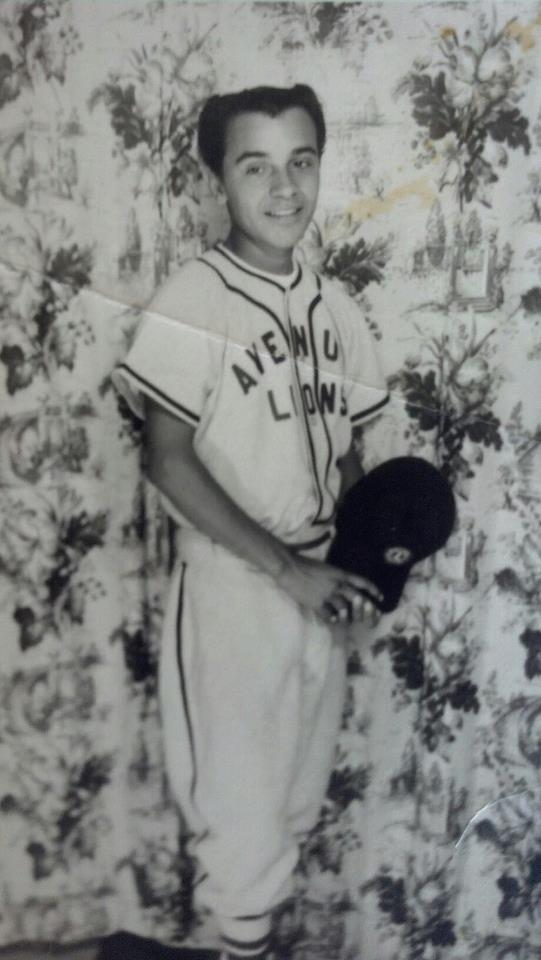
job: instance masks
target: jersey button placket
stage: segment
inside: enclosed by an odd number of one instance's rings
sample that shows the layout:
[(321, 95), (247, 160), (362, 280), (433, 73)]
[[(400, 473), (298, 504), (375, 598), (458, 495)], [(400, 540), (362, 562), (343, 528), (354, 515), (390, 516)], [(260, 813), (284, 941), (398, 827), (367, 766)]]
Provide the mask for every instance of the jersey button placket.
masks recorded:
[(302, 392), (301, 381), (295, 353), (295, 341), (290, 314), (290, 292), (287, 288), (284, 292), (284, 316), (285, 324), (288, 330), (290, 342), (290, 357), (293, 374), (293, 390), (298, 404), (300, 428), (306, 461), (308, 465), (312, 482), (313, 493), (315, 501), (318, 506), (317, 511), (321, 510), (321, 496), (310, 449), (310, 442), (307, 434), (309, 430)]

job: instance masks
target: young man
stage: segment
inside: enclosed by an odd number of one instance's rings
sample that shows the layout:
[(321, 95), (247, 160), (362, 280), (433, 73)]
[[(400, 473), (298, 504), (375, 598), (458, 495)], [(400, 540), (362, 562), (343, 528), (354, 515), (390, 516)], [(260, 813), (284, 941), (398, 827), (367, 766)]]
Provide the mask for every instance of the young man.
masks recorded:
[(184, 266), (152, 298), (129, 356), (114, 374), (116, 383), (145, 422), (149, 478), (161, 492), (167, 509), (181, 526), (179, 553), (164, 623), (160, 686), (167, 760), (171, 784), (192, 833), (192, 850), (201, 868), (197, 891), (200, 900), (218, 919), (226, 958), (266, 958), (272, 909), (291, 894), (299, 837), (315, 824), (330, 774), (343, 703), (346, 656), (329, 623), (372, 618), (375, 607), (358, 590), (378, 596), (373, 584), (325, 564), (337, 502), (360, 473), (353, 445), (353, 429), (382, 408), (388, 398), (368, 329), (357, 307), (340, 289), (294, 260), (293, 251), (313, 216), (318, 195), (320, 162), (325, 142), (325, 123), (320, 105), (311, 88), (299, 84), (291, 89), (257, 88), (208, 100), (199, 122), (199, 152), (225, 196), (232, 224), (227, 240)]

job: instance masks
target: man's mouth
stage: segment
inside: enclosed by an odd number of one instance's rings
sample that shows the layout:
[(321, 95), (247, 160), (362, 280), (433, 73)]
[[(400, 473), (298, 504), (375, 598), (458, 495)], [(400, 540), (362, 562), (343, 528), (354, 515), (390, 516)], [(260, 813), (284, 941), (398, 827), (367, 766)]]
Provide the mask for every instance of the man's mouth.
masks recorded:
[(282, 218), (286, 218), (295, 216), (302, 212), (303, 207), (294, 207), (286, 209), (277, 211), (268, 211), (267, 216), (278, 219)]

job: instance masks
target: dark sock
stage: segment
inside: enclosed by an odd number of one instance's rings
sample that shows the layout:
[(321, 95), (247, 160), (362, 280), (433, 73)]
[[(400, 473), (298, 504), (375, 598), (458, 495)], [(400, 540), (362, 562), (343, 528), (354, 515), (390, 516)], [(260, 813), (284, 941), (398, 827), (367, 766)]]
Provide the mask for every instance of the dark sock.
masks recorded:
[(149, 938), (145, 938), (128, 932), (120, 931), (103, 939), (96, 960), (216, 960), (217, 954), (216, 950), (210, 950), (163, 945), (156, 941)]
[(269, 955), (267, 951), (253, 955), (248, 956), (245, 954), (242, 955), (230, 952), (231, 951), (225, 951), (223, 955), (228, 960), (268, 960)]

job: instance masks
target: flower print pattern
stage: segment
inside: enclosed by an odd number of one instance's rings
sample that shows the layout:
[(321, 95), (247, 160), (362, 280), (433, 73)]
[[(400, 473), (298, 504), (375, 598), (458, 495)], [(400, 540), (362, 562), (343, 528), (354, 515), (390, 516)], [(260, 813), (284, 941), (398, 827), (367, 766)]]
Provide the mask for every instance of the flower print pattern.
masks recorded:
[[(447, 640), (460, 628), (460, 619), (449, 618), (443, 627), (436, 627), (427, 617), (425, 611), (422, 615), (423, 634), (404, 635), (401, 630), (377, 641), (374, 647), (374, 653), (377, 657), (386, 648), (390, 656), (392, 672), (397, 681), (393, 691), (395, 707), (410, 706), (415, 699), (419, 709), (415, 725), (427, 750), (433, 752), (445, 743), (452, 744), (463, 724), (461, 714), (478, 713), (480, 709), (478, 686), (469, 679), (471, 652), (461, 645), (449, 657)], [(428, 659), (427, 645), (431, 646), (432, 656)]]
[(520, 641), (527, 651), (527, 655), (524, 667), (525, 676), (530, 680), (541, 675), (541, 631), (537, 630), (533, 630), (526, 628), (520, 636)]
[(61, 84), (65, 83), (68, 58), (82, 48), (80, 38), (71, 21), (71, 0), (14, 0), (9, 0), (3, 7), (0, 20), (7, 47), (0, 56), (0, 109), (19, 97), (28, 85), (39, 81), (41, 73), (47, 80), (56, 80)]
[(338, 3), (331, 6), (321, 2), (311, 3), (288, 2), (277, 4), (270, 2), (262, 2), (262, 15), (274, 22), (274, 31), (263, 39), (264, 44), (274, 44), (278, 41), (283, 51), (289, 53), (304, 48), (332, 47), (344, 51), (355, 36), (358, 52), (362, 54), (375, 42), (382, 44), (393, 37), (392, 28), (384, 12), (380, 12), (373, 4), (358, 5), (350, 2)]
[(31, 385), (37, 377), (49, 382), (59, 368), (74, 369), (77, 346), (89, 347), (93, 342), (94, 336), (78, 298), (79, 292), (89, 284), (92, 264), (92, 252), (72, 241), (72, 232), (65, 220), (53, 216), (30, 218), (25, 225), (25, 232), (18, 232), (10, 225), (1, 231), (9, 273), (0, 310), (1, 362), (5, 366), (7, 394), (13, 395)]
[(453, 27), (442, 29), (437, 46), (437, 57), (417, 60), (397, 88), (397, 94), (407, 93), (413, 101), (413, 119), (427, 134), (420, 162), (443, 160), (443, 170), (439, 182), (440, 190), (449, 185), (454, 188), (460, 207), (478, 197), (490, 205), (490, 187), (498, 181), (498, 168), (507, 166), (509, 150), (522, 148), (527, 155), (532, 147), (528, 132), (529, 122), (517, 105), (521, 98), (521, 86), (528, 68), (520, 55), (520, 47), (510, 21), (498, 29), (495, 7), (489, 16), (484, 10), (474, 18), (475, 26), (466, 30), (463, 39)]
[[(197, 205), (199, 201), (200, 170), (195, 151), (196, 120), (201, 107), (213, 90), (212, 60), (208, 51), (213, 25), (200, 35), (194, 31), (188, 21), (181, 30), (173, 37), (162, 33), (153, 45), (131, 50), (125, 71), (111, 71), (107, 80), (92, 91), (88, 104), (92, 112), (100, 103), (106, 107), (116, 138), (116, 152), (123, 167), (136, 171), (133, 189), (134, 198), (149, 192), (156, 204), (161, 223), (158, 233), (158, 246), (165, 244), (165, 249), (156, 251), (160, 263), (155, 274), (156, 284), (169, 271), (174, 241), (171, 216), (172, 211), (180, 212), (175, 198), (182, 198), (185, 215), (190, 216), (190, 206), (186, 204), (186, 199)], [(162, 98), (164, 87), (169, 91), (166, 101)]]
[[(444, 473), (456, 482), (462, 483), (472, 476), (472, 460), (481, 463), (483, 458), (483, 448), (502, 450), (501, 422), (492, 409), (501, 380), (491, 367), (491, 340), (493, 330), (479, 337), (474, 324), (470, 332), (462, 323), (454, 336), (444, 335), (440, 337), (428, 336), (421, 345), (428, 359), (422, 366), (414, 359), (408, 362), (393, 382), (403, 390), (412, 422), (408, 426), (408, 436), (429, 433), (439, 452)], [(477, 456), (462, 456), (465, 445), (478, 451)]]
[(132, 0), (93, 5), (91, 19), (82, 0), (6, 0), (0, 7), (0, 193), (0, 372), (4, 401), (0, 417), (0, 616), (3, 655), (0, 670), (0, 827), (3, 848), (0, 877), (7, 907), (0, 917), (0, 942), (70, 943), (113, 931), (120, 910), (127, 926), (164, 942), (212, 945), (214, 933), (196, 898), (198, 875), (183, 822), (169, 796), (158, 707), (157, 675), (164, 594), (175, 549), (175, 536), (142, 472), (142, 425), (112, 388), (110, 372), (127, 348), (143, 306), (163, 278), (225, 233), (228, 218), (197, 163), (195, 135), (199, 106), (210, 93), (267, 81), (282, 86), (304, 79), (322, 96), (328, 123), (320, 209), (298, 252), (300, 257), (346, 290), (358, 303), (378, 343), (392, 393), (389, 414), (369, 424), (355, 442), (365, 470), (394, 455), (412, 453), (438, 464), (455, 488), (457, 525), (443, 552), (413, 569), (400, 606), (370, 633), (349, 636), (347, 694), (335, 763), (317, 826), (302, 840), (293, 900), (275, 912), (274, 953), (288, 960), (519, 960), (540, 958), (541, 847), (538, 780), (541, 763), (540, 494), (541, 425), (536, 402), (541, 358), (539, 224), (541, 128), (535, 86), (541, 42), (537, 14), (526, 0), (462, 4), (412, 3), (190, 3)]

